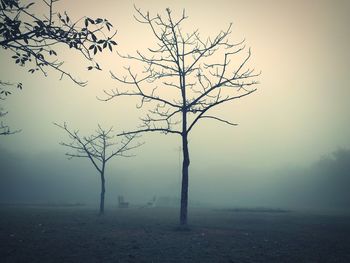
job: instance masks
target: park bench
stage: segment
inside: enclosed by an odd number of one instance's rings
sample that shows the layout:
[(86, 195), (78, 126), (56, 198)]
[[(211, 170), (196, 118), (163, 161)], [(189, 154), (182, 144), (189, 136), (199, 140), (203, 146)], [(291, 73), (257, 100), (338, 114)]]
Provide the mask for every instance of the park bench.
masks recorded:
[(129, 204), (129, 202), (126, 202), (124, 201), (124, 197), (122, 196), (118, 196), (118, 207), (121, 208), (128, 208)]

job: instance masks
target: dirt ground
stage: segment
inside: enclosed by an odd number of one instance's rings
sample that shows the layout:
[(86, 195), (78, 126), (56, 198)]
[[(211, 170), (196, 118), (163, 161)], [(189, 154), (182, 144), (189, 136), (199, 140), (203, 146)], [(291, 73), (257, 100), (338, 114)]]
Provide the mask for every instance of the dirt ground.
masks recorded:
[(177, 230), (178, 208), (143, 208), (113, 209), (107, 210), (105, 216), (97, 216), (96, 209), (83, 207), (67, 207), (63, 208), (3, 206), (0, 209), (0, 262), (46, 262), (202, 262), (342, 262), (350, 262), (350, 216), (330, 215), (318, 213), (284, 212), (249, 212), (238, 210), (201, 209), (195, 208), (190, 209), (189, 217), (191, 229), (187, 231)]

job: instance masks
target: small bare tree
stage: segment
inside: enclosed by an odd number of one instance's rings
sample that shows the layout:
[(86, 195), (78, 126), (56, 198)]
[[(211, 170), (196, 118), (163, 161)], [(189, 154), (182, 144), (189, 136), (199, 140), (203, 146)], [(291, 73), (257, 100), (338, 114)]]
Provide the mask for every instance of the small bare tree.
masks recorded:
[(116, 141), (116, 135), (112, 135), (113, 130), (110, 127), (107, 131), (98, 124), (98, 128), (94, 134), (86, 137), (80, 135), (78, 130), (69, 130), (65, 122), (63, 125), (55, 123), (53, 124), (64, 130), (72, 141), (68, 143), (63, 142), (59, 143), (73, 151), (65, 153), (70, 159), (75, 158), (88, 158), (99, 173), (100, 175), (101, 183), (100, 204), (99, 211), (100, 215), (104, 214), (105, 186), (105, 173), (107, 162), (113, 158), (118, 156), (123, 157), (130, 157), (135, 155), (128, 154), (130, 151), (140, 146), (140, 143), (132, 143), (136, 136), (136, 134), (122, 136), (124, 138), (119, 142)]
[[(142, 118), (143, 123), (138, 130), (121, 133), (121, 135), (136, 134), (146, 132), (158, 132), (181, 135), (183, 156), (180, 219), (180, 225), (187, 226), (188, 184), (188, 171), (190, 163), (188, 140), (189, 133), (200, 120), (209, 119), (232, 125), (237, 125), (231, 122), (210, 114), (214, 108), (252, 94), (256, 89), (251, 87), (257, 84), (256, 77), (261, 73), (255, 73), (254, 69), (245, 68), (251, 56), (250, 48), (245, 55), (240, 55), (245, 48), (244, 41), (234, 44), (228, 42), (228, 37), (231, 32), (231, 24), (226, 31), (222, 31), (213, 38), (203, 39), (197, 30), (189, 34), (183, 34), (182, 22), (187, 18), (184, 11), (180, 19), (174, 20), (170, 10), (166, 8), (166, 18), (159, 15), (152, 16), (148, 13), (143, 13), (135, 7), (137, 14), (135, 18), (138, 22), (148, 25), (157, 42), (157, 48), (148, 48), (148, 52), (142, 53), (138, 51), (136, 55), (119, 55), (123, 58), (138, 62), (144, 66), (144, 71), (138, 74), (134, 73), (130, 67), (126, 68), (127, 76), (119, 77), (111, 72), (112, 77), (121, 83), (131, 85), (133, 89), (115, 89), (105, 92), (106, 97), (100, 99), (106, 101), (112, 100), (117, 97), (132, 96), (140, 98), (140, 104), (136, 106), (141, 109), (147, 103), (153, 103), (146, 117)], [(233, 57), (238, 57), (234, 61)]]

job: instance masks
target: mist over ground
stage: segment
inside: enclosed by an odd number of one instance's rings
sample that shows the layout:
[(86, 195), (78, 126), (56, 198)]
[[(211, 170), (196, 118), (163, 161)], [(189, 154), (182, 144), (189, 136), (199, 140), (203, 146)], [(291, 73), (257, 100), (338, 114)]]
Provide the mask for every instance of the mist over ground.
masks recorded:
[[(334, 152), (324, 156), (309, 166), (290, 166), (270, 171), (266, 171), (235, 166), (219, 170), (214, 166), (192, 169), (190, 181), (190, 206), (229, 208), (246, 207), (258, 207), (311, 210), (338, 211), (349, 212), (350, 204), (350, 193), (347, 188), (350, 183), (350, 149), (339, 149)], [(79, 204), (97, 205), (100, 192), (100, 180), (99, 175), (93, 168), (91, 163), (83, 159), (69, 160), (60, 153), (45, 153), (25, 158), (20, 154), (15, 154), (2, 149), (0, 159), (2, 167), (0, 197), (1, 202), (68, 204)], [(107, 186), (106, 203), (107, 207), (116, 207), (119, 194), (123, 196), (131, 205), (142, 206), (156, 196), (160, 206), (179, 206), (180, 175), (174, 159), (175, 165), (160, 164), (156, 167), (134, 165), (132, 169), (117, 162), (108, 169), (106, 175)]]

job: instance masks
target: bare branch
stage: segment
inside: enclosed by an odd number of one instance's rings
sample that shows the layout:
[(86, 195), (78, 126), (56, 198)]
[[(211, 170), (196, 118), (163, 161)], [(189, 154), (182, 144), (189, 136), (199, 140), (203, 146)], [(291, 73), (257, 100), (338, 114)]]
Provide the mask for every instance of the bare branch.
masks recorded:
[[(238, 96), (231, 97), (227, 97), (223, 99), (219, 100), (219, 98), (216, 102), (206, 105), (204, 109), (200, 110), (200, 112), (199, 114), (188, 127), (187, 132), (190, 132), (191, 130), (198, 121), (200, 119), (201, 119), (206, 112), (215, 107), (226, 102), (242, 98), (249, 95), (257, 90), (258, 89), (254, 89), (247, 92)], [(236, 126), (235, 124), (234, 126)]]
[(124, 135), (122, 140), (119, 142), (116, 141), (116, 135), (112, 135), (113, 129), (114, 128), (104, 129), (99, 124), (96, 133), (87, 137), (79, 135), (79, 131), (75, 131), (68, 129), (67, 124), (60, 124), (54, 123), (54, 125), (64, 130), (68, 135), (71, 140), (69, 143), (59, 143), (62, 145), (74, 151), (65, 153), (70, 159), (75, 158), (88, 158), (92, 163), (97, 170), (102, 174), (104, 173), (105, 166), (107, 162), (115, 156), (130, 157), (127, 153), (134, 149), (135, 149), (142, 145), (141, 143), (132, 144), (134, 139), (139, 137), (135, 135), (130, 136)]
[(200, 118), (204, 119), (202, 118), (207, 118), (214, 119), (221, 122), (234, 126), (237, 126), (238, 124), (230, 122), (226, 120), (224, 120), (220, 118), (213, 116), (206, 116), (204, 115), (200, 117)]
[[(127, 76), (121, 77), (111, 73), (112, 79), (116, 80), (125, 87), (103, 92), (107, 97), (102, 101), (108, 101), (117, 97), (128, 96), (135, 96), (140, 98), (140, 104), (136, 107), (141, 108), (146, 103), (152, 104), (145, 116), (141, 118), (142, 124), (137, 130), (124, 132), (118, 135), (127, 135), (148, 132), (157, 132), (178, 134), (185, 138), (200, 119), (213, 119), (235, 127), (238, 124), (207, 114), (210, 110), (224, 103), (245, 97), (256, 91), (253, 86), (259, 83), (255, 80), (260, 74), (246, 67), (252, 55), (250, 49), (245, 57), (238, 56), (245, 50), (245, 40), (231, 44), (228, 39), (231, 32), (232, 24), (212, 38), (202, 38), (197, 29), (191, 33), (183, 34), (182, 25), (186, 18), (185, 12), (175, 20), (170, 9), (166, 9), (166, 17), (158, 15), (152, 16), (147, 12), (143, 12), (135, 6), (136, 14), (135, 19), (139, 22), (148, 26), (157, 41), (156, 47), (146, 49), (149, 53), (137, 51), (135, 56), (129, 55), (120, 55), (122, 59), (138, 62), (146, 68), (138, 75), (132, 72), (130, 67), (126, 68)], [(188, 119), (187, 114), (195, 114), (194, 119)], [(234, 65), (230, 61), (242, 61)], [(124, 86), (133, 87), (129, 90)]]
[(161, 132), (165, 134), (170, 133), (178, 134), (181, 135), (181, 133), (180, 131), (176, 131), (168, 129), (158, 128), (149, 128), (145, 129), (137, 130), (133, 131), (125, 132), (118, 134), (118, 136), (128, 135), (131, 134), (135, 134), (147, 132)]

